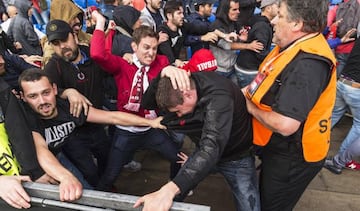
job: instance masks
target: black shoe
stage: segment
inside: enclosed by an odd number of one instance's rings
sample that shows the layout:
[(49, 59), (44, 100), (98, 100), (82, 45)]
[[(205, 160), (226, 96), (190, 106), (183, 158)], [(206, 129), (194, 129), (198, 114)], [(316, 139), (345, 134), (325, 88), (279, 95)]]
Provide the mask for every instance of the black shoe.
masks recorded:
[(333, 163), (333, 159), (329, 158), (328, 158), (325, 160), (324, 167), (330, 171), (335, 174), (341, 174), (342, 172), (342, 168), (337, 166)]

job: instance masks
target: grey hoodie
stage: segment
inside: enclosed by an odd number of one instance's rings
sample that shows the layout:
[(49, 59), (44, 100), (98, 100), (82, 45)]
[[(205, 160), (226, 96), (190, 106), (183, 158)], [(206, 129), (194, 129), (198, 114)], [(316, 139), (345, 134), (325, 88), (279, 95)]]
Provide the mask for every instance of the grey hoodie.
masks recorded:
[(18, 13), (13, 19), (10, 24), (8, 32), (9, 36), (14, 40), (12, 41), (17, 41), (21, 43), (22, 47), (20, 54), (33, 55), (42, 55), (42, 50), (40, 44), (39, 39), (34, 29), (33, 24), (29, 21), (28, 11), (31, 7), (31, 2), (27, 0), (15, 0), (11, 3), (18, 9)]

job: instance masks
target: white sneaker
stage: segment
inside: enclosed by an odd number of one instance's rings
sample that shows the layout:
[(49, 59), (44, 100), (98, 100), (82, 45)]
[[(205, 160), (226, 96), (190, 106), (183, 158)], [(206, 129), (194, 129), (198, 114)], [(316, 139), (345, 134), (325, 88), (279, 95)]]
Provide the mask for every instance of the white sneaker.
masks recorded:
[(141, 163), (139, 162), (137, 162), (133, 160), (131, 161), (125, 165), (123, 167), (128, 170), (134, 172), (140, 171), (142, 167)]

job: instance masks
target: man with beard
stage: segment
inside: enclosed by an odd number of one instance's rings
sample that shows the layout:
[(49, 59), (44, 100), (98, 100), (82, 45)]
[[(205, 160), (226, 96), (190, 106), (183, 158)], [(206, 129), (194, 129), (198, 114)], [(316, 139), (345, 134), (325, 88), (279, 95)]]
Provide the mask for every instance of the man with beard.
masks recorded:
[(155, 30), (153, 31), (157, 31), (157, 29), (164, 21), (165, 23), (165, 17), (163, 13), (162, 4), (162, 0), (145, 0), (146, 4), (146, 7), (141, 11), (141, 15), (140, 18), (143, 26), (144, 25), (149, 26)]
[(69, 113), (70, 105), (68, 101), (61, 99), (57, 97), (58, 91), (56, 84), (52, 82), (44, 71), (36, 68), (32, 68), (23, 72), (19, 77), (19, 83), (22, 91), (20, 93), (23, 100), (28, 106), (29, 121), (34, 137), (35, 147), (39, 158), (41, 156), (40, 163), (46, 172), (58, 180), (56, 176), (60, 179), (67, 176), (64, 174), (50, 174), (56, 170), (51, 166), (47, 165), (43, 165), (43, 163), (57, 162), (52, 155), (56, 155), (60, 162), (79, 179), (85, 188), (89, 188), (83, 179), (81, 174), (76, 171), (75, 167), (71, 166), (71, 162), (63, 159), (64, 147), (70, 142), (72, 137), (78, 135), (76, 130), (87, 122), (102, 124), (116, 124), (125, 126), (130, 125), (158, 128), (165, 129), (160, 123), (161, 117), (154, 119), (147, 119), (123, 112), (115, 112), (98, 109), (91, 106), (85, 111), (84, 109), (77, 118)]
[(177, 67), (182, 67), (185, 63), (179, 58), (181, 49), (183, 48), (185, 39), (184, 32), (182, 29), (184, 22), (184, 13), (181, 1), (171, 0), (166, 3), (164, 9), (164, 13), (166, 17), (167, 21), (158, 27), (158, 32), (164, 32), (168, 35), (169, 39), (166, 41), (159, 44), (158, 49), (158, 54), (166, 55), (170, 63), (174, 64)]
[[(101, 69), (90, 57), (88, 46), (78, 45), (78, 40), (77, 36), (73, 31), (69, 24), (61, 20), (53, 20), (48, 23), (46, 30), (47, 38), (55, 52), (44, 68), (52, 81), (57, 85), (60, 90), (60, 96), (64, 97), (62, 90), (69, 88), (73, 88), (89, 99), (94, 108), (102, 108), (104, 96), (102, 86), (104, 72)], [(88, 123), (78, 128), (74, 131), (75, 135), (69, 138), (68, 144), (64, 148), (64, 153), (75, 165), (82, 173), (91, 186), (96, 186), (100, 175), (105, 169), (107, 162), (107, 157), (110, 147), (110, 143), (104, 129), (104, 125), (92, 124)], [(72, 113), (77, 113), (80, 108), (76, 102), (78, 99), (69, 99)], [(94, 163), (93, 156), (97, 159), (97, 165)]]
[[(184, 13), (183, 9), (182, 2), (173, 0), (167, 2), (164, 8), (164, 13), (166, 17), (167, 21), (160, 26), (159, 25), (158, 32), (162, 32), (168, 35), (169, 39), (160, 43), (159, 41), (158, 54), (166, 55), (170, 63), (171, 63), (177, 67), (182, 67), (186, 63), (180, 59), (180, 53), (184, 46), (192, 43), (196, 43), (200, 41), (208, 41), (213, 42), (217, 41), (218, 35), (214, 32), (209, 32), (197, 26), (199, 25), (189, 24), (184, 21)], [(189, 39), (185, 42), (185, 38), (189, 34), (206, 34), (203, 36), (197, 36), (197, 39)]]
[(201, 30), (200, 33), (196, 34), (188, 35), (186, 39), (189, 42), (194, 41), (190, 44), (192, 56), (197, 50), (203, 48), (209, 49), (209, 41), (213, 41), (215, 40), (217, 41), (218, 36), (214, 33), (208, 33), (210, 30), (210, 26), (211, 22), (207, 19), (212, 15), (213, 1), (211, 0), (197, 0), (194, 2), (194, 6), (195, 12), (191, 13), (187, 18), (187, 21), (193, 25), (196, 25), (199, 30)]
[[(65, 0), (67, 1), (61, 0), (52, 0), (50, 7), (50, 20), (58, 20), (56, 19), (62, 20), (69, 24), (73, 31), (77, 36), (78, 40), (80, 44), (88, 46), (90, 42), (91, 36), (92, 35), (88, 34), (81, 30), (84, 15), (82, 9), (77, 6), (73, 1)], [(47, 37), (44, 37), (41, 41), (43, 49), (43, 64), (46, 65), (49, 60), (54, 52), (51, 45), (50, 46), (48, 42)]]

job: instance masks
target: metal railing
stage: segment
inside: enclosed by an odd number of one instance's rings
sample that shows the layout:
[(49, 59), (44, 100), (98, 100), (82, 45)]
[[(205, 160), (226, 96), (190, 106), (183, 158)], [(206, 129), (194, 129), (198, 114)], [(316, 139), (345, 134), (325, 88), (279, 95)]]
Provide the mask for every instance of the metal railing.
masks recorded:
[[(59, 191), (58, 186), (54, 185), (44, 184), (29, 182), (25, 182), (23, 185), (26, 191), (31, 197), (32, 208), (30, 210), (81, 210), (91, 211), (92, 210), (96, 211), (101, 210), (141, 210), (141, 208), (133, 208), (134, 204), (138, 198), (138, 197), (130, 195), (90, 190), (83, 190), (83, 194), (81, 198), (73, 202), (63, 202), (59, 200)], [(210, 207), (206, 206), (187, 203), (174, 202), (170, 210), (173, 211), (210, 211)], [(2, 200), (2, 206), (0, 203), (0, 209), (6, 211), (17, 210), (8, 206)]]

